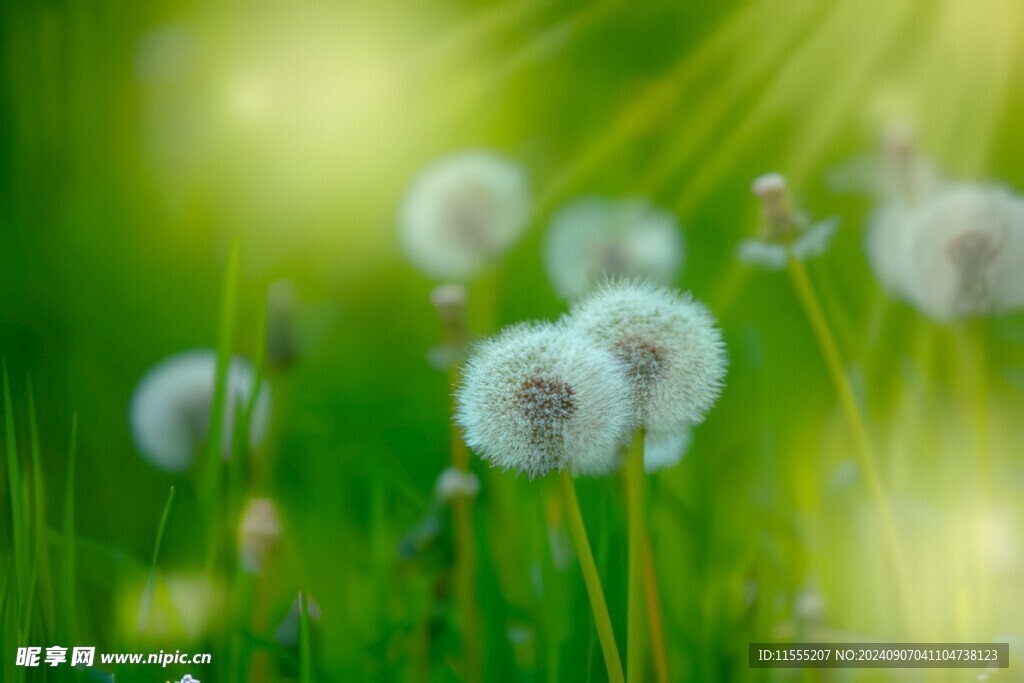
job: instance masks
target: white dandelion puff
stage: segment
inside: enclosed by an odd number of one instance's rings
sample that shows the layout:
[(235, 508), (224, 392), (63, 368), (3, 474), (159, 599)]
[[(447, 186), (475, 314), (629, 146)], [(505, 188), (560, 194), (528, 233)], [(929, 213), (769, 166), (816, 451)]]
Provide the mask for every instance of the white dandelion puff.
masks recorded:
[(551, 223), (545, 250), (545, 259), (550, 280), (558, 295), (570, 301), (580, 298), (609, 277), (644, 278), (670, 285), (678, 276), (683, 264), (685, 253), (683, 236), (674, 217), (639, 199), (611, 200), (598, 197), (588, 197), (571, 203), (556, 214)]
[[(181, 353), (166, 359), (148, 371), (138, 384), (132, 397), (130, 415), (133, 436), (137, 448), (144, 457), (157, 467), (171, 471), (181, 471), (188, 468), (205, 443), (216, 378), (217, 353), (211, 350), (194, 350)], [(222, 446), (225, 458), (229, 457), (234, 420), (239, 411), (244, 409), (252, 393), (254, 380), (252, 367), (246, 359), (234, 358), (230, 362), (227, 374), (227, 401), (224, 417)], [(262, 442), (268, 427), (271, 399), (269, 387), (264, 383), (254, 407), (249, 428), (249, 443), (255, 446)]]
[(480, 481), (475, 473), (454, 467), (447, 467), (437, 478), (434, 489), (435, 496), (440, 503), (446, 504), (458, 497), (475, 497), (480, 490)]
[(469, 280), (510, 248), (526, 228), (530, 212), (530, 197), (527, 179), (523, 170), (510, 161), (491, 153), (472, 151), (454, 154), (432, 163), (414, 180), (403, 202), (399, 217), (399, 235), (408, 258), (427, 275), (438, 279)]
[(818, 256), (826, 252), (839, 226), (839, 220), (833, 217), (813, 224), (806, 216), (793, 208), (789, 195), (785, 178), (776, 172), (757, 177), (752, 185), (752, 192), (761, 202), (762, 225), (759, 237), (745, 240), (740, 244), (737, 255), (742, 262), (757, 265), (767, 270), (777, 271), (785, 268), (790, 256), (802, 261)]
[(276, 506), (271, 500), (264, 498), (257, 498), (250, 501), (243, 510), (238, 535), (238, 540), (241, 563), (245, 570), (251, 573), (259, 573), (276, 550), (280, 541), (282, 528)]
[(666, 433), (646, 432), (644, 442), (644, 464), (646, 473), (652, 473), (669, 468), (679, 463), (686, 453), (692, 440), (692, 431), (690, 427), (686, 426), (674, 432)]
[(908, 265), (908, 292), (910, 300), (927, 314), (939, 320), (949, 320), (972, 316), (1005, 312), (1024, 305), (1024, 201), (1005, 188), (992, 185), (972, 185), (964, 184), (945, 192), (916, 211), (908, 228), (913, 242)]
[(689, 295), (648, 282), (638, 281), (617, 281), (609, 283), (573, 308), (567, 323), (580, 335), (591, 337), (623, 362), (632, 391), (636, 419), (650, 432), (671, 434), (702, 421), (721, 393), (727, 362), (722, 335), (708, 309)]
[(634, 425), (630, 388), (622, 367), (610, 353), (588, 339), (567, 332), (561, 325), (542, 324), (520, 324), (504, 330), (500, 335), (479, 345), (468, 361), (457, 395), (458, 405), (456, 417), (468, 444), (482, 457), (498, 467), (523, 471), (532, 478), (565, 468), (576, 474), (603, 474), (617, 466), (617, 452)]

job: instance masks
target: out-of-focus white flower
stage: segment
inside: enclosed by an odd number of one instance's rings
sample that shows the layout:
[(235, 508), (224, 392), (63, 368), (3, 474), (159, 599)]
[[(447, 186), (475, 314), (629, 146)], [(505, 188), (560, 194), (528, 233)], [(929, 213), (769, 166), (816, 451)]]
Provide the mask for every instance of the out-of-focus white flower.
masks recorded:
[(638, 281), (617, 281), (608, 283), (574, 307), (566, 323), (581, 338), (592, 338), (600, 346), (613, 354), (623, 364), (632, 394), (635, 420), (652, 433), (674, 434), (702, 421), (721, 393), (727, 362), (722, 335), (708, 309), (689, 295), (648, 282)]
[(486, 460), (499, 467), (525, 472), (532, 478), (563, 468), (579, 474), (603, 474), (617, 466), (617, 450), (626, 439), (635, 422), (630, 387), (623, 367), (611, 353), (585, 335), (574, 334), (558, 324), (522, 325), (510, 326), (497, 337), (481, 344), (469, 358), (457, 395), (458, 403), (456, 418), (469, 445)]
[(906, 229), (912, 242), (905, 274), (909, 299), (925, 313), (939, 320), (946, 320), (1005, 312), (1024, 305), (1024, 200), (1002, 187), (991, 185), (965, 185), (948, 190), (915, 211)]
[(644, 464), (646, 473), (653, 473), (673, 466), (681, 461), (688, 449), (692, 440), (692, 431), (690, 427), (686, 427), (670, 433), (646, 432), (644, 443)]
[(435, 278), (463, 281), (471, 278), (511, 247), (527, 226), (530, 212), (530, 195), (526, 175), (522, 169), (507, 159), (487, 152), (472, 151), (455, 154), (441, 159), (428, 166), (413, 182), (403, 202), (399, 217), (399, 234), (408, 258), (427, 275)]
[(244, 568), (251, 573), (259, 573), (278, 546), (281, 538), (281, 524), (276, 506), (271, 500), (264, 498), (258, 498), (250, 500), (242, 514), (238, 535), (238, 541), (241, 561)]
[(564, 299), (575, 300), (591, 291), (601, 282), (611, 277), (643, 278), (670, 285), (677, 277), (683, 264), (685, 252), (683, 236), (674, 218), (643, 200), (635, 199), (617, 201), (596, 197), (589, 197), (572, 202), (554, 216), (548, 235), (545, 256), (549, 277), (557, 293)]
[(194, 643), (212, 630), (222, 614), (226, 598), (225, 586), (206, 577), (184, 574), (159, 575), (154, 583), (141, 583), (126, 590), (118, 601), (117, 613), (124, 632), (139, 633), (144, 642), (179, 642), (183, 644)]
[(444, 504), (451, 502), (456, 497), (475, 497), (480, 490), (480, 481), (475, 473), (454, 467), (448, 467), (440, 474), (435, 483), (435, 495), (438, 501)]
[[(131, 403), (131, 424), (136, 447), (145, 458), (160, 469), (180, 471), (188, 468), (206, 440), (216, 378), (217, 354), (211, 350), (194, 350), (181, 353), (166, 359), (154, 367), (141, 379), (134, 392)], [(245, 409), (253, 390), (253, 371), (249, 362), (235, 357), (230, 363), (227, 374), (227, 392), (223, 428), (223, 450), (225, 458), (229, 457), (234, 421), (238, 413)], [(269, 387), (264, 384), (254, 406), (249, 429), (250, 444), (259, 445), (266, 433), (269, 420), (271, 399)]]
[(812, 224), (805, 215), (793, 209), (788, 193), (785, 177), (775, 172), (756, 178), (752, 186), (752, 192), (761, 201), (762, 223), (760, 237), (742, 241), (738, 251), (738, 258), (743, 262), (757, 265), (768, 270), (780, 270), (786, 267), (790, 255), (799, 260), (805, 260), (823, 254), (828, 248), (839, 226), (838, 218), (831, 218)]

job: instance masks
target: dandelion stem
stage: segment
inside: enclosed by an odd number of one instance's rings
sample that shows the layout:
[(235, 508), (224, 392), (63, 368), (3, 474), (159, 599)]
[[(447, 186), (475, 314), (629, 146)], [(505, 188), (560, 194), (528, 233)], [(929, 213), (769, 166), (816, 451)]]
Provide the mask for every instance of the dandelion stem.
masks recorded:
[(812, 327), (820, 347), (841, 406), (851, 430), (858, 459), (879, 512), (886, 542), (898, 583), (898, 589), (902, 595), (902, 561), (898, 534), (890, 501), (884, 487), (862, 413), (859, 407), (836, 341), (803, 263), (790, 252), (788, 260), (788, 271), (793, 285)]
[(647, 608), (652, 650), (658, 683), (668, 683), (668, 678), (667, 658), (659, 596), (650, 543), (649, 533), (644, 540), (644, 558)]
[(624, 683), (624, 678), (622, 666), (605, 598), (575, 492), (571, 475), (567, 470), (563, 470), (560, 475), (562, 490), (570, 532), (580, 564), (592, 609), (594, 620), (605, 661), (610, 683)]
[(646, 474), (644, 468), (644, 431), (641, 427), (635, 434), (626, 464), (627, 500), (627, 517), (629, 536), (627, 638), (627, 680), (632, 683), (644, 680), (644, 638), (645, 562), (644, 554), (647, 536), (645, 497)]
[[(480, 659), (478, 618), (476, 610), (476, 551), (472, 515), (472, 497), (458, 494), (452, 501), (452, 512), (457, 544), (455, 550), (455, 568), (458, 591), (459, 616), (462, 628), (463, 662), (463, 679), (472, 683), (480, 680)], [(451, 437), (452, 466), (464, 472), (469, 470), (469, 461), (468, 450), (457, 427), (453, 421)], [(454, 369), (451, 374), (456, 375)]]

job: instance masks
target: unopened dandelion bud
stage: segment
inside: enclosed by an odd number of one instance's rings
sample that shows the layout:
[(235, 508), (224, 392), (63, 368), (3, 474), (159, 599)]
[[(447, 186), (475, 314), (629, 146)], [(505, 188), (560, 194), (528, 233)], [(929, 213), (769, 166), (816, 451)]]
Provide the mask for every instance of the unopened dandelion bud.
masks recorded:
[(472, 472), (453, 467), (448, 467), (440, 474), (435, 484), (435, 496), (440, 503), (446, 504), (459, 497), (475, 497), (480, 490), (480, 481), (476, 474)]
[(611, 353), (585, 337), (567, 332), (561, 324), (516, 325), (480, 345), (469, 358), (457, 395), (456, 419), (469, 446), (495, 466), (524, 472), (532, 478), (565, 468), (577, 474), (604, 474), (616, 466), (618, 448), (627, 439), (634, 422), (629, 385), (623, 368)]
[(689, 295), (647, 282), (618, 281), (609, 283), (573, 308), (567, 323), (579, 335), (591, 338), (615, 356), (624, 367), (631, 390), (635, 420), (649, 431), (662, 434), (675, 434), (702, 421), (721, 393), (727, 362), (722, 334), (707, 308)]
[(778, 239), (789, 237), (796, 227), (797, 218), (794, 213), (789, 199), (786, 180), (781, 174), (771, 173), (759, 177), (752, 183), (752, 192), (760, 200), (764, 227), (766, 237)]
[[(179, 471), (187, 469), (205, 444), (216, 382), (217, 354), (212, 350), (196, 350), (182, 353), (166, 359), (151, 369), (139, 382), (132, 396), (131, 409), (131, 425), (135, 444), (142, 455), (154, 465), (164, 470)], [(222, 445), (224, 457), (229, 458), (235, 422), (245, 409), (254, 391), (254, 376), (250, 362), (234, 357), (228, 367)], [(250, 420), (248, 437), (250, 445), (255, 446), (262, 442), (268, 427), (271, 399), (269, 387), (264, 383), (256, 399)]]
[(251, 573), (259, 573), (279, 546), (281, 535), (281, 524), (276, 507), (270, 499), (259, 498), (249, 501), (242, 514), (238, 540), (241, 562), (245, 570)]

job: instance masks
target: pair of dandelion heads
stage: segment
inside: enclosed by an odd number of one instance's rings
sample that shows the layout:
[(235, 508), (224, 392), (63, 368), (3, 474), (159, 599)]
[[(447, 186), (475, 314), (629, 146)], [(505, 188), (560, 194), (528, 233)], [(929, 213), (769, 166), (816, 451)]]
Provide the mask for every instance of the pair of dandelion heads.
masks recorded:
[(537, 477), (559, 469), (577, 474), (600, 475), (614, 470), (620, 463), (621, 446), (642, 426), (656, 447), (654, 469), (671, 461), (675, 452), (681, 457), (692, 426), (702, 421), (720, 393), (726, 365), (724, 343), (709, 311), (690, 297), (650, 282), (612, 281), (574, 306), (570, 314), (556, 323), (520, 324), (481, 344), (469, 358), (458, 395), (457, 418), (469, 445), (492, 465)]

